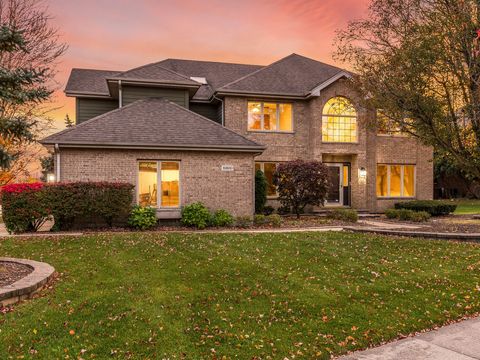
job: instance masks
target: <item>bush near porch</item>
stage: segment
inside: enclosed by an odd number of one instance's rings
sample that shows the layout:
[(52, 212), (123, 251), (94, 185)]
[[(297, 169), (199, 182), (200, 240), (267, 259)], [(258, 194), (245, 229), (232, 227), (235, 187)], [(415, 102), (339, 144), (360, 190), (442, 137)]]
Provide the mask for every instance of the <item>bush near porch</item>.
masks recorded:
[(37, 230), (50, 216), (55, 220), (53, 230), (70, 230), (75, 223), (87, 219), (94, 221), (99, 219), (105, 222), (108, 226), (112, 226), (114, 222), (125, 222), (132, 206), (133, 200), (133, 185), (124, 183), (92, 182), (75, 182), (67, 183), (44, 184), (40, 183), (26, 184), (15, 184), (4, 186), (1, 191), (2, 205), (2, 213), (6, 228), (9, 232), (18, 233)]

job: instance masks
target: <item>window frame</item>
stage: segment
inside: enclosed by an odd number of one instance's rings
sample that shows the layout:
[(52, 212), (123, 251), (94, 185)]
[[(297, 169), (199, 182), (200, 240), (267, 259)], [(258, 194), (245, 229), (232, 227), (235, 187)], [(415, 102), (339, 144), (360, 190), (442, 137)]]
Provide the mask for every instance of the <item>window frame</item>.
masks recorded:
[[(264, 165), (267, 164), (275, 164), (275, 170), (280, 163), (281, 162), (265, 161), (256, 161), (255, 160), (254, 165), (258, 164), (260, 165), (260, 169), (264, 174), (265, 175)], [(267, 199), (277, 199), (279, 195), (278, 194), (278, 190), (276, 186), (275, 187), (275, 194), (273, 195), (268, 195), (268, 188), (267, 189)], [(268, 183), (267, 186), (268, 187)]]
[[(321, 142), (324, 144), (359, 144), (359, 139), (360, 135), (358, 121), (358, 113), (357, 109), (355, 105), (351, 99), (345, 96), (341, 95), (337, 95), (327, 99), (323, 105), (321, 115)], [(324, 117), (335, 117), (339, 118), (342, 117), (347, 118), (351, 118), (349, 119), (355, 118), (355, 126), (356, 124), (355, 134), (356, 140), (348, 142), (342, 141), (324, 141)], [(353, 108), (355, 112), (355, 116), (349, 115), (330, 115), (325, 112), (325, 108), (327, 104), (331, 100), (336, 98), (342, 98), (346, 100), (350, 103)]]
[[(386, 163), (377, 163), (376, 166), (375, 183), (375, 187), (376, 197), (379, 199), (415, 199), (417, 191), (416, 185), (416, 177), (417, 173), (416, 164), (408, 164)], [(383, 196), (377, 194), (377, 183), (378, 179), (377, 178), (378, 166), (387, 166), (387, 195)], [(391, 190), (391, 166), (401, 166), (400, 175), (400, 196), (390, 196)], [(404, 196), (404, 181), (405, 167), (407, 166), (413, 166), (414, 171), (413, 172), (414, 181), (413, 196)]]
[[(139, 167), (142, 162), (156, 162), (157, 180), (157, 205), (151, 208), (159, 210), (178, 210), (181, 208), (182, 200), (182, 184), (181, 177), (182, 169), (180, 160), (176, 160), (164, 159), (160, 160), (152, 159), (137, 159), (137, 163), (136, 190), (136, 204), (140, 206), (140, 172)], [(162, 206), (161, 185), (162, 187), (161, 178), (161, 163), (178, 163), (179, 181), (179, 197), (178, 206)]]
[[(274, 133), (291, 134), (295, 132), (294, 127), (294, 103), (290, 102), (262, 100), (247, 100), (247, 132), (270, 133)], [(276, 130), (264, 130), (264, 103), (276, 104)], [(249, 129), (248, 119), (249, 115), (248, 108), (250, 103), (260, 103), (260, 111), (261, 117), (260, 121), (261, 129)], [(291, 130), (280, 130), (280, 105), (291, 105)]]

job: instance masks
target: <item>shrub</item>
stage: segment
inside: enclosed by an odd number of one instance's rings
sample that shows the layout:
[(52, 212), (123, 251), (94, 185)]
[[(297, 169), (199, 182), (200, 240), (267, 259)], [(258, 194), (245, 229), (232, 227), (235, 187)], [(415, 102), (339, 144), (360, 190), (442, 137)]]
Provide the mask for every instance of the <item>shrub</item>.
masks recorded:
[(133, 185), (126, 183), (94, 182), (74, 182), (70, 183), (58, 183), (45, 185), (47, 196), (55, 223), (52, 230), (71, 230), (75, 224), (82, 221), (88, 220), (82, 227), (91, 225), (87, 222), (93, 223), (102, 219), (110, 228), (115, 221), (123, 225), (127, 222), (133, 203)]
[(288, 206), (282, 206), (277, 209), (278, 214), (283, 215), (291, 214), (291, 208)]
[(5, 186), (2, 191), (3, 213), (8, 230), (13, 232), (36, 231), (51, 214), (55, 222), (52, 230), (68, 230), (72, 228), (76, 220), (82, 220), (86, 219), (94, 221), (100, 219), (104, 221), (108, 226), (112, 226), (114, 221), (125, 221), (129, 214), (133, 200), (133, 185), (122, 183), (92, 182), (74, 182), (76, 183), (34, 184), (17, 184)]
[(252, 223), (252, 218), (249, 216), (238, 216), (236, 219), (236, 225), (239, 227), (245, 228), (249, 227)]
[(253, 220), (254, 224), (259, 225), (265, 224), (266, 222), (266, 216), (262, 214), (257, 214), (255, 215)]
[(265, 215), (269, 215), (273, 213), (274, 212), (274, 208), (271, 206), (264, 206), (263, 210), (263, 214)]
[(186, 226), (191, 227), (195, 227), (198, 229), (204, 229), (210, 224), (211, 220), (211, 215), (209, 211), (202, 202), (196, 202), (185, 206), (182, 211), (181, 223)]
[(422, 211), (415, 211), (407, 209), (387, 209), (384, 214), (390, 219), (396, 219), (404, 221), (423, 222), (428, 220), (432, 216), (428, 212)]
[(395, 203), (395, 209), (406, 209), (416, 211), (424, 211), (428, 213), (432, 216), (437, 216), (448, 215), (449, 213), (453, 213), (456, 209), (457, 204), (448, 203), (443, 201), (427, 200), (414, 200), (416, 201), (411, 201)]
[(42, 183), (24, 183), (20, 184), (13, 184), (4, 186), (1, 190), (2, 214), (6, 228), (9, 233), (20, 233), (30, 231), (37, 231), (43, 225), (50, 215), (50, 210), (45, 199), (45, 193)]
[(143, 230), (151, 229), (157, 225), (156, 209), (151, 207), (144, 207), (136, 205), (132, 210), (129, 217), (128, 221), (128, 225), (134, 229)]
[(356, 210), (352, 209), (333, 209), (329, 211), (328, 211), (326, 216), (328, 217), (326, 218), (337, 220), (349, 222), (357, 222), (358, 220), (358, 213)]
[(266, 222), (271, 225), (275, 227), (279, 227), (281, 225), (282, 221), (282, 219), (280, 215), (276, 214), (271, 214), (266, 217)]
[(264, 174), (261, 170), (257, 170), (255, 173), (255, 213), (259, 214), (260, 213), (264, 210), (265, 204), (267, 200), (267, 182), (266, 178)]
[(278, 165), (274, 174), (274, 183), (277, 187), (280, 202), (283, 206), (287, 206), (299, 217), (304, 208), (308, 205), (319, 206), (324, 204), (328, 188), (328, 169), (324, 164), (318, 161), (308, 161), (297, 160), (283, 163)]
[(220, 227), (231, 226), (235, 221), (234, 217), (227, 211), (222, 209), (220, 209), (215, 212), (211, 218), (211, 224), (214, 226)]

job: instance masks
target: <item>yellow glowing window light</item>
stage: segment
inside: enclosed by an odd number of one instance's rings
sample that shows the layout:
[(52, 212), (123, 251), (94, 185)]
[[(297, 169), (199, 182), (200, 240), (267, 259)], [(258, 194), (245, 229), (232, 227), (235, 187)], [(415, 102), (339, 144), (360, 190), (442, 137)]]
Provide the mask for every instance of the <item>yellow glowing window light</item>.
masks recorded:
[(322, 124), (322, 142), (337, 142), (354, 143), (358, 141), (357, 132), (357, 113), (351, 101), (344, 97), (337, 96), (328, 100), (323, 109)]

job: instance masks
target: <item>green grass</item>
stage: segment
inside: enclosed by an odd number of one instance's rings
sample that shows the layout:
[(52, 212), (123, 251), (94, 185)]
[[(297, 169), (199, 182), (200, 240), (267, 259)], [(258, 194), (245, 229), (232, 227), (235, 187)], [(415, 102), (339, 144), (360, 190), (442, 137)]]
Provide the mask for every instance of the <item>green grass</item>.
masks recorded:
[(18, 305), (13, 311), (0, 316), (0, 353), (3, 358), (33, 357), (42, 359), (73, 358), (132, 358), (136, 359), (183, 358), (192, 359), (221, 357), (242, 359), (263, 358), (323, 358), (372, 345), (480, 311), (480, 246), (464, 243), (386, 238), (378, 236), (343, 233), (239, 234), (162, 234), (132, 233), (113, 235), (91, 235), (78, 238), (32, 239), (9, 238), (0, 241), (0, 254), (45, 261), (53, 265), (60, 274), (54, 288), (43, 292), (43, 296)]
[(480, 214), (480, 200), (472, 199), (462, 199), (460, 200), (456, 200), (455, 203), (457, 203), (457, 208), (454, 214), (461, 215), (476, 214)]

